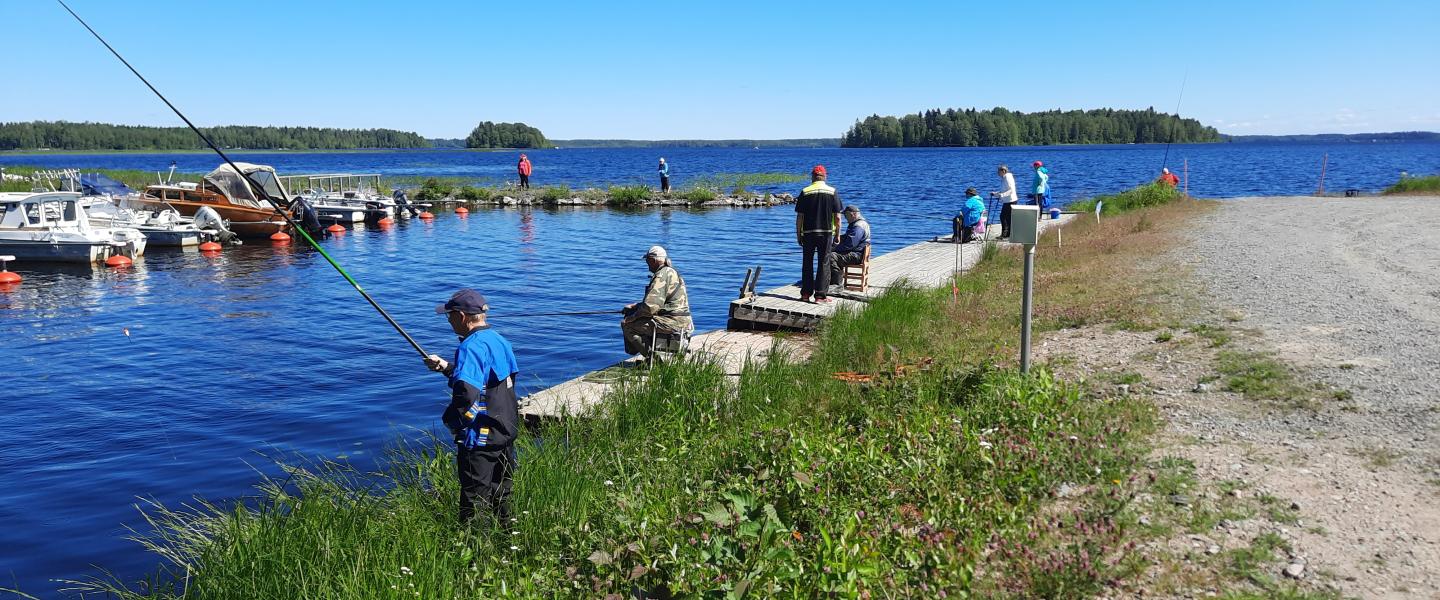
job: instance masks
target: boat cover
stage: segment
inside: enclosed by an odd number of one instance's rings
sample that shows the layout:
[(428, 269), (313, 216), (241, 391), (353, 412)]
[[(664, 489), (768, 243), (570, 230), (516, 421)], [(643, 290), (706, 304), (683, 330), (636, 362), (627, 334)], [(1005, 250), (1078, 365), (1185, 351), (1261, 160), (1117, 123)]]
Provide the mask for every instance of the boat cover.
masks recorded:
[(88, 196), (95, 196), (112, 195), (118, 197), (123, 197), (131, 194), (132, 190), (124, 184), (114, 179), (99, 173), (81, 173), (79, 176), (78, 185), (73, 188)]
[(234, 163), (244, 175), (248, 175), (261, 189), (255, 189), (246, 181), (245, 177), (226, 164), (222, 164), (206, 176), (205, 180), (228, 198), (233, 204), (262, 209), (271, 208), (264, 198), (265, 194), (283, 204), (289, 203), (289, 197), (277, 177), (274, 169), (268, 166), (239, 162)]

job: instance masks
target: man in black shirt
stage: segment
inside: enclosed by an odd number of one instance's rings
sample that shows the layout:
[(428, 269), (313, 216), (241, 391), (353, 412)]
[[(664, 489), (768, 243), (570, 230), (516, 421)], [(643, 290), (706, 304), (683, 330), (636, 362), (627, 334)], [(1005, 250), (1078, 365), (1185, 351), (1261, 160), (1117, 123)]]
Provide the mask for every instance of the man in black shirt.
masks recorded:
[(827, 175), (825, 167), (818, 165), (811, 170), (812, 184), (803, 189), (795, 205), (796, 218), (795, 225), (797, 243), (802, 247), (803, 255), (801, 286), (801, 300), (809, 303), (814, 295), (814, 302), (830, 303), (827, 293), (830, 278), (829, 257), (833, 241), (838, 241), (839, 231), (839, 215), (843, 208), (836, 190), (825, 182)]

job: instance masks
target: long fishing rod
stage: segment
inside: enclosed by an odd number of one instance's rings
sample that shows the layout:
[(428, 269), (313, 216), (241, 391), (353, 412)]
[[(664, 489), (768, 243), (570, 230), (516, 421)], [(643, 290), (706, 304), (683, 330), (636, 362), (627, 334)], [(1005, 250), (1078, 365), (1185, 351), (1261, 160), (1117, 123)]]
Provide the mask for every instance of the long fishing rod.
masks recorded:
[[(1185, 88), (1188, 78), (1188, 68), (1182, 78), (1182, 83), (1175, 111), (1175, 116), (1178, 121), (1179, 118), (1179, 111)], [(1162, 170), (1168, 167), (1168, 156), (1171, 145), (1175, 138), (1175, 125), (1172, 124), (1170, 138), (1167, 142), (1164, 158), (1162, 161)]]
[(281, 207), (258, 183), (242, 170), (207, 136), (197, 127), (172, 103), (124, 58), (97, 32), (62, 0), (55, 0), (99, 41), (158, 97), (228, 165), (259, 193), (265, 199), (293, 230), (297, 232), (376, 310), (422, 357), (428, 356), (427, 352), (414, 340), (392, 316), (387, 312), (300, 226)]

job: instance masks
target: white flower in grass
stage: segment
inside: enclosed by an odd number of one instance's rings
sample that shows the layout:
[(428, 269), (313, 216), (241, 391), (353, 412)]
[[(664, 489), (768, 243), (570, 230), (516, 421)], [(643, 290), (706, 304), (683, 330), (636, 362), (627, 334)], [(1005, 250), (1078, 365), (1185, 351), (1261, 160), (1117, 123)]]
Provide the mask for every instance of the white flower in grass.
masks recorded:
[(982, 448), (990, 448), (994, 445), (986, 441), (980, 439), (979, 444)]
[(520, 547), (512, 545), (510, 548), (513, 551), (518, 551)]
[(607, 479), (607, 480), (604, 481), (604, 485), (607, 486), (612, 486), (614, 485), (613, 481)]

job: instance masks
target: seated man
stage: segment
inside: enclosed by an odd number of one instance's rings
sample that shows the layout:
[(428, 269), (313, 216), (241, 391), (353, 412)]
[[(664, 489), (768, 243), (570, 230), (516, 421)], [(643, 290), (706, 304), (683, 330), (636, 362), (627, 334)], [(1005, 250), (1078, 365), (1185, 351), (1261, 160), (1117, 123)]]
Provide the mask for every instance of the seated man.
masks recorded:
[(684, 349), (694, 328), (688, 303), (688, 297), (684, 281), (669, 261), (666, 250), (660, 246), (652, 246), (644, 257), (652, 275), (641, 302), (630, 304), (624, 308), (621, 324), (626, 354), (640, 354), (649, 359), (655, 352), (678, 352)]
[(830, 254), (829, 266), (831, 273), (830, 282), (834, 285), (844, 285), (841, 277), (842, 267), (846, 265), (859, 265), (863, 259), (865, 251), (870, 246), (870, 227), (867, 221), (861, 216), (860, 211), (855, 205), (847, 205), (842, 212), (847, 222), (847, 229)]

